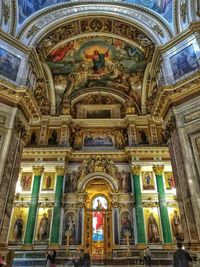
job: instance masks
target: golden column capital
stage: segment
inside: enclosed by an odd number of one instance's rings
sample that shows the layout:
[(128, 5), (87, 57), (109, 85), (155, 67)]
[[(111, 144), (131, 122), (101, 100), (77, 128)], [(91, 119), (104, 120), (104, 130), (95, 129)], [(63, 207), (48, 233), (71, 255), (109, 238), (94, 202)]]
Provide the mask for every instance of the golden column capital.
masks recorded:
[(131, 171), (133, 175), (140, 175), (141, 167), (140, 165), (131, 165)]
[(35, 176), (41, 176), (44, 170), (44, 167), (42, 166), (33, 166), (33, 171)]
[(164, 165), (154, 165), (153, 168), (154, 173), (157, 175), (162, 175), (164, 169)]
[(55, 167), (56, 171), (56, 174), (59, 176), (64, 176), (66, 168), (66, 166), (57, 166)]

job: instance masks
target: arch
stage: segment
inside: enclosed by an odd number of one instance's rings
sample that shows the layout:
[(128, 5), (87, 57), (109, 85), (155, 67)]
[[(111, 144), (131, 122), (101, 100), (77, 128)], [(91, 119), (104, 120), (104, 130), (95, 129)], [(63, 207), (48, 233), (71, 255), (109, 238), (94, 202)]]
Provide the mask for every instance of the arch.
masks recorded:
[(119, 18), (133, 24), (138, 28), (142, 29), (153, 40), (155, 44), (160, 45), (165, 43), (173, 37), (174, 33), (172, 29), (166, 21), (154, 11), (151, 11), (147, 8), (133, 4), (123, 4), (119, 5), (107, 4), (102, 5), (98, 4), (90, 4), (84, 5), (77, 3), (76, 5), (71, 3), (72, 4), (67, 4), (49, 8), (38, 12), (30, 18), (24, 22), (21, 27), (17, 33), (17, 37), (25, 44), (35, 46), (45, 33), (49, 32), (53, 28), (57, 27), (62, 24), (68, 20), (72, 20), (73, 18), (78, 17), (88, 16), (88, 13), (91, 12), (95, 15), (101, 16), (105, 16), (105, 15), (114, 17)]
[(88, 185), (94, 178), (97, 179), (101, 179), (108, 183), (112, 191), (116, 192), (117, 190), (118, 192), (118, 182), (116, 178), (112, 177), (109, 175), (105, 173), (101, 173), (97, 172), (95, 173), (91, 173), (84, 177), (79, 180), (77, 186), (77, 191), (80, 192), (84, 192), (86, 189)]

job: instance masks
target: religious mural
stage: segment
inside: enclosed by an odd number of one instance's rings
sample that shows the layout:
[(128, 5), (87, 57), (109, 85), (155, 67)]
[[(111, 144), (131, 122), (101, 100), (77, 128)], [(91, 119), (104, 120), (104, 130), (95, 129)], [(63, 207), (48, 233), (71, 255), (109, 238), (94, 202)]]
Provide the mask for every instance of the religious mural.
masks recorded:
[(55, 177), (55, 173), (44, 173), (42, 183), (42, 190), (52, 190), (54, 189)]
[[(40, 1), (38, 0), (18, 0), (19, 8), (19, 23), (21, 23), (27, 18), (38, 11), (46, 7), (61, 3), (68, 2), (76, 2), (78, 1), (68, 0), (51, 0), (53, 1), (47, 0)], [(126, 3), (132, 3), (147, 7), (148, 8), (163, 16), (168, 22), (172, 22), (172, 15), (173, 1), (171, 0), (148, 0), (150, 1), (142, 0), (121, 0), (121, 2)]]
[(9, 52), (0, 47), (0, 75), (1, 75), (13, 81), (16, 81), (17, 76), (21, 60), (17, 57)]
[(22, 242), (24, 238), (25, 230), (28, 214), (28, 208), (19, 208), (15, 207), (13, 211), (12, 220), (10, 226), (9, 236), (8, 238), (9, 242), (13, 242), (18, 243)]
[(87, 147), (113, 147), (114, 145), (114, 137), (112, 133), (110, 132), (87, 132), (89, 133), (85, 133), (84, 140), (84, 146)]
[(142, 183), (143, 189), (144, 190), (155, 190), (155, 181), (153, 172), (145, 171), (147, 172), (141, 172)]
[(161, 232), (159, 219), (158, 208), (154, 207), (155, 208), (144, 208), (144, 215), (146, 227), (146, 231), (147, 239), (148, 243), (160, 243), (161, 241)]
[(29, 191), (31, 190), (32, 178), (33, 174), (31, 172), (29, 173), (22, 173), (21, 176), (20, 181), (20, 185), (22, 189), (22, 191)]
[(65, 211), (63, 222), (63, 232), (62, 243), (65, 244), (69, 245), (70, 244), (76, 244), (76, 214), (74, 212), (68, 211), (66, 213)]
[(103, 88), (110, 88), (118, 90), (131, 96), (140, 106), (141, 90), (143, 75), (147, 62), (143, 51), (134, 46), (114, 38), (106, 37), (103, 39), (92, 39), (87, 37), (77, 40), (71, 41), (61, 47), (57, 48), (50, 53), (48, 59), (48, 64), (52, 72), (54, 79), (54, 84), (56, 95), (57, 106), (59, 107), (60, 103), (70, 95), (75, 92), (78, 92), (86, 88), (98, 87)]
[(50, 232), (50, 227), (52, 215), (52, 209), (46, 208), (39, 208), (38, 215), (37, 226), (35, 236), (35, 240), (38, 242), (44, 242), (46, 243), (48, 241)]
[(176, 54), (174, 56), (170, 57), (170, 61), (173, 73), (174, 79), (176, 80), (180, 78), (184, 75), (193, 71), (194, 71), (199, 68), (200, 64), (197, 58), (197, 56), (194, 50), (194, 49), (193, 45), (190, 45), (182, 50)]
[(165, 186), (167, 191), (168, 190), (173, 190), (171, 189), (175, 188), (175, 183), (174, 179), (173, 174), (172, 172), (164, 172)]

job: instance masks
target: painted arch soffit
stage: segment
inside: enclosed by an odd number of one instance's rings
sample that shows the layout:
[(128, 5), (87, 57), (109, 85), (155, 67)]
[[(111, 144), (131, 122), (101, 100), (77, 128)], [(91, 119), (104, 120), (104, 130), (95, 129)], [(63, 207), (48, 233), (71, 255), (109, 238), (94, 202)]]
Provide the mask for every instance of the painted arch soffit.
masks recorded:
[(144, 7), (138, 6), (115, 5), (103, 3), (101, 4), (97, 3), (95, 5), (90, 3), (82, 5), (77, 3), (76, 5), (72, 4), (66, 4), (43, 9), (32, 16), (23, 23), (17, 32), (17, 36), (23, 43), (28, 45), (35, 46), (45, 33), (49, 31), (53, 28), (55, 28), (64, 23), (66, 23), (66, 19), (69, 20), (79, 17), (87, 16), (89, 12), (95, 16), (110, 16), (119, 18), (135, 24), (135, 26), (143, 30), (152, 39), (155, 44), (159, 45), (165, 43), (172, 38), (174, 34), (172, 29), (166, 20), (156, 14), (155, 12), (151, 11)]

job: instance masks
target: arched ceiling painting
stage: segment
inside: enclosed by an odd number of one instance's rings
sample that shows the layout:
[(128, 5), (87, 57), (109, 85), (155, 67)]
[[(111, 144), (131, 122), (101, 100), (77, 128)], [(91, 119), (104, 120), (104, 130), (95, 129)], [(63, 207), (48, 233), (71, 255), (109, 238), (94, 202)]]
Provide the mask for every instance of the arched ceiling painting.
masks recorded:
[[(18, 0), (19, 10), (19, 22), (20, 24), (30, 16), (40, 10), (48, 7), (51, 6), (62, 3), (78, 3), (82, 4), (83, 2), (82, 1), (74, 0)], [(115, 1), (118, 5), (121, 1), (121, 3), (126, 4), (133, 4), (143, 6), (149, 9), (154, 11), (158, 14), (166, 19), (170, 24), (172, 23), (173, 5), (173, 1), (171, 0), (124, 0), (118, 1), (112, 0), (112, 5)]]
[(56, 98), (57, 108), (58, 109), (63, 100), (68, 98), (70, 95), (92, 89), (101, 91), (101, 89), (106, 90), (110, 90), (114, 92), (119, 92), (130, 97), (140, 106), (141, 100), (141, 89), (144, 72), (148, 61), (142, 48), (136, 45), (135, 46), (127, 42), (111, 37), (100, 37), (90, 36), (81, 38), (64, 43), (50, 52), (47, 58), (47, 63), (50, 68), (53, 78)]

